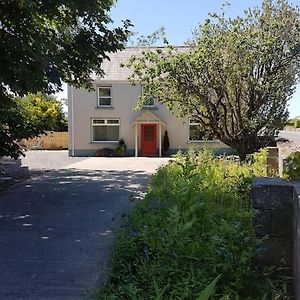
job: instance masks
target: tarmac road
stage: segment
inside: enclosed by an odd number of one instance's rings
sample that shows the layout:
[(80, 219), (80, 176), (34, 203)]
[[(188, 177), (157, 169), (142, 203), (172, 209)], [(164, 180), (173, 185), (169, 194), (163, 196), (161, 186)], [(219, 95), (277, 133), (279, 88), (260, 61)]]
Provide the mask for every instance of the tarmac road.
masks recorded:
[[(110, 255), (112, 250), (114, 234), (120, 223), (123, 215), (130, 210), (132, 203), (129, 199), (141, 197), (151, 175), (159, 165), (167, 161), (166, 159), (129, 158), (101, 159), (89, 158), (74, 160), (64, 157), (65, 163), (59, 162), (53, 170), (31, 180), (15, 185), (0, 197), (0, 299), (30, 299), (69, 300), (84, 299), (90, 289), (102, 282), (108, 267)], [(35, 153), (30, 153), (26, 163), (31, 168), (42, 168), (52, 162), (47, 161), (47, 155), (54, 161), (54, 153), (40, 151)], [(58, 159), (63, 153), (59, 152), (57, 154)], [(39, 160), (33, 157), (38, 156)]]

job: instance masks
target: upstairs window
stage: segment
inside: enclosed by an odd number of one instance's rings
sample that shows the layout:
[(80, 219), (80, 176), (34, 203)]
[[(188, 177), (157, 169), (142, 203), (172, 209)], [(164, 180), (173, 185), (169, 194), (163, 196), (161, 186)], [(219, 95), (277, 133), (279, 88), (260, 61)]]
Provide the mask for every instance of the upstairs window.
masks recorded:
[(156, 97), (152, 96), (151, 97), (150, 96), (146, 102), (145, 101), (143, 107), (151, 107), (155, 106), (155, 98)]
[(118, 142), (119, 140), (119, 119), (92, 119), (92, 141), (95, 142)]
[[(150, 96), (147, 100), (147, 101), (144, 102), (143, 106), (144, 108), (151, 107), (155, 107), (155, 98), (154, 96)], [(144, 93), (144, 88), (143, 85), (141, 89), (143, 90), (141, 91), (143, 95)]]
[(112, 105), (111, 90), (111, 86), (102, 86), (98, 87), (98, 106), (101, 107), (108, 107)]

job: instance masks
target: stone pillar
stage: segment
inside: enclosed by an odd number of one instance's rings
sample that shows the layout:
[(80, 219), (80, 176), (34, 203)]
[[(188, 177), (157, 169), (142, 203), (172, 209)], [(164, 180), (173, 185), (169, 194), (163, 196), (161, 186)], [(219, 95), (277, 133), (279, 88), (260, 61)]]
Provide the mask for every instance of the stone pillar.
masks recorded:
[(293, 260), (294, 266), (294, 273), (293, 271), (294, 278), (295, 298), (296, 300), (300, 300), (300, 184), (299, 182), (295, 184), (294, 193), (294, 262)]
[(256, 235), (260, 238), (268, 236), (268, 239), (266, 239), (265, 244), (267, 250), (265, 254), (262, 258), (262, 263), (267, 265), (268, 264), (278, 263), (282, 257), (286, 256), (289, 266), (292, 266), (293, 248), (293, 185), (290, 183), (278, 178), (258, 178), (253, 181), (252, 194), (252, 204), (255, 211), (254, 225)]
[(274, 175), (279, 173), (279, 152), (277, 147), (267, 147), (268, 152), (267, 161), (267, 175), (270, 176)]

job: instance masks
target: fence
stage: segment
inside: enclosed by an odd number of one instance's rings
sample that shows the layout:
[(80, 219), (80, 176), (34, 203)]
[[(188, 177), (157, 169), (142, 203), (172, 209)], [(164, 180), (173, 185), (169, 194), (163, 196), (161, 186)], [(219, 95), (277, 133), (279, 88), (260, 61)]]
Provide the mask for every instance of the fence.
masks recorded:
[(47, 133), (38, 137), (31, 139), (22, 141), (22, 145), (26, 146), (27, 149), (40, 150), (51, 150), (64, 149), (68, 149), (68, 132), (54, 132), (50, 131), (52, 132), (47, 132)]

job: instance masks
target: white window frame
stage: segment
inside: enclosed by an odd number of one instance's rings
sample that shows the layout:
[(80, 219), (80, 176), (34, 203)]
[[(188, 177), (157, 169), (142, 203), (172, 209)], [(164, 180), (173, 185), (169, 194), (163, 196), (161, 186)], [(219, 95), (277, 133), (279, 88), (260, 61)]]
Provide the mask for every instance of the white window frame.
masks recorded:
[[(102, 118), (92, 118), (91, 121), (91, 131), (92, 143), (118, 143), (120, 138), (120, 119), (116, 118), (110, 118), (106, 119)], [(118, 127), (119, 130), (118, 134), (118, 138), (117, 140), (109, 141), (104, 141), (94, 140), (94, 134), (93, 127), (96, 126), (106, 126), (104, 127), (110, 126), (114, 126)], [(96, 120), (102, 120), (105, 122), (103, 123), (98, 123), (94, 124), (95, 119)], [(112, 124), (107, 121), (113, 121), (118, 121), (118, 123), (116, 123)]]
[[(97, 107), (105, 107), (103, 108), (108, 107), (112, 107), (112, 86), (108, 85), (101, 85), (97, 87)], [(101, 87), (102, 88), (110, 89), (110, 96), (104, 96), (104, 97), (102, 96), (101, 98), (104, 99), (110, 99), (110, 105), (104, 105), (100, 104), (100, 91)]]
[(189, 120), (188, 125), (188, 143), (215, 143), (219, 141), (215, 139), (208, 139), (206, 140), (207, 139), (197, 140), (191, 140), (190, 133), (190, 125), (198, 126), (201, 124), (198, 122), (191, 122), (191, 120)]
[(201, 142), (204, 140), (191, 140), (190, 131), (190, 126), (198, 126), (201, 124), (196, 122), (191, 122), (191, 120), (189, 120), (188, 127), (188, 133), (189, 141), (190, 143), (197, 142)]
[[(152, 108), (156, 107), (156, 99), (153, 95), (153, 104), (147, 105), (148, 104), (143, 104), (143, 108)], [(142, 96), (144, 92), (144, 88), (142, 85), (141, 87), (141, 92)]]

